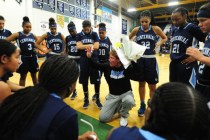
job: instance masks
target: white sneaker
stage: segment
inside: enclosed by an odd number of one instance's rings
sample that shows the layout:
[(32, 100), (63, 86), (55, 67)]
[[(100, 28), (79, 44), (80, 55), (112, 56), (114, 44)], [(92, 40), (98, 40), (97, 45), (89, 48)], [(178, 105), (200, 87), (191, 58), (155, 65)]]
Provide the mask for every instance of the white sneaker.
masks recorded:
[(127, 126), (128, 123), (127, 118), (121, 117), (120, 120), (120, 126)]

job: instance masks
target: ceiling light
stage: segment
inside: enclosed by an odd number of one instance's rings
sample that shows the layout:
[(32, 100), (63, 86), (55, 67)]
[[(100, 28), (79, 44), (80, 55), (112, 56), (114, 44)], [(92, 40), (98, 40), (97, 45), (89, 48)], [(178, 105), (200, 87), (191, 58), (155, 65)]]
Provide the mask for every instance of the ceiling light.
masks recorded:
[(134, 8), (130, 8), (126, 11), (131, 12), (133, 12), (137, 10)]
[(169, 2), (168, 5), (169, 6), (179, 5), (178, 4), (180, 3), (177, 1), (173, 2)]

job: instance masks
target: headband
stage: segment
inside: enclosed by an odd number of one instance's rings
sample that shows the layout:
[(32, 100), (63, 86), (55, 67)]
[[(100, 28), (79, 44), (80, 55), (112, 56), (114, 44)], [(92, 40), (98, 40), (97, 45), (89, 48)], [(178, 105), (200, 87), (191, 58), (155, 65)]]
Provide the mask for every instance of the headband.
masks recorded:
[(50, 29), (52, 27), (56, 28), (57, 26), (57, 24), (55, 23), (51, 24), (49, 24)]
[(208, 10), (199, 10), (197, 14), (197, 18), (210, 18), (210, 11)]
[(106, 31), (106, 28), (105, 27), (101, 27), (100, 26), (99, 31), (103, 30), (101, 31)]
[(68, 27), (68, 30), (76, 30), (76, 27), (74, 26), (70, 26), (72, 27)]

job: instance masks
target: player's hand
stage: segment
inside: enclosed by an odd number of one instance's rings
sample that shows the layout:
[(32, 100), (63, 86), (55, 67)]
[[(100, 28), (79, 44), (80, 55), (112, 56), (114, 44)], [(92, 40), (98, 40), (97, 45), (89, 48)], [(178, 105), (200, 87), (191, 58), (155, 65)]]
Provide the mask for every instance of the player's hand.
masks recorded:
[(193, 57), (195, 59), (199, 61), (205, 56), (199, 51), (199, 49), (191, 47), (190, 47), (188, 48), (187, 49), (186, 54)]
[(183, 64), (188, 64), (193, 62), (197, 60), (191, 56), (188, 57), (182, 61), (180, 62)]
[[(91, 137), (92, 133), (92, 132), (89, 131), (83, 134), (78, 137), (78, 140), (95, 140)], [(96, 137), (96, 140), (98, 140), (98, 138), (95, 132), (93, 133)]]
[(66, 52), (61, 52), (61, 55), (66, 55)]
[(47, 49), (45, 53), (47, 54), (53, 51), (51, 49)]
[(86, 52), (87, 57), (90, 58), (91, 58), (92, 52), (92, 47), (87, 47)]

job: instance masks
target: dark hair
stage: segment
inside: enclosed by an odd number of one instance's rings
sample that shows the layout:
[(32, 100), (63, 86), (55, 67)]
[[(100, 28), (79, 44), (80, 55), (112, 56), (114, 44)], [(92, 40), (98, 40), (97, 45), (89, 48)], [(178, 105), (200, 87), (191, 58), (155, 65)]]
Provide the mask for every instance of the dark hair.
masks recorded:
[(187, 9), (183, 7), (179, 7), (175, 9), (172, 13), (172, 14), (175, 13), (180, 13), (182, 16), (187, 15), (187, 18), (188, 22), (193, 22), (190, 18), (188, 14), (189, 13)]
[(39, 84), (33, 87), (28, 87), (19, 91), (5, 99), (0, 107), (0, 140), (6, 139), (11, 139), (9, 140), (18, 139), (21, 135), (27, 128), (33, 119), (37, 114), (51, 93), (55, 93), (62, 97), (65, 97), (69, 95), (69, 87), (76, 82), (79, 74), (79, 70), (77, 65), (75, 61), (71, 59), (66, 56), (52, 56), (45, 61), (42, 65), (40, 69), (39, 76), (38, 75)]
[(4, 40), (1, 40), (0, 38), (0, 57), (3, 55), (5, 55), (9, 57), (16, 51), (17, 47), (13, 44), (8, 41)]
[(0, 15), (0, 20), (5, 20), (4, 17)]
[(82, 27), (84, 28), (85, 27), (91, 27), (91, 22), (88, 20), (84, 20), (82, 23)]
[(51, 17), (50, 19), (49, 17), (49, 27), (53, 27), (51, 26), (56, 24), (55, 19)]
[(147, 17), (151, 19), (151, 20), (150, 24), (153, 25), (157, 24), (155, 22), (155, 21), (154, 17), (152, 13), (152, 12), (149, 11), (149, 10), (145, 10), (141, 12), (139, 18), (140, 19), (143, 17)]
[(168, 138), (173, 138), (177, 137), (192, 140), (199, 140), (206, 139), (209, 134), (210, 118), (210, 111), (207, 105), (207, 101), (202, 97), (192, 88), (182, 83), (175, 83), (166, 83), (161, 86), (155, 91), (154, 95), (151, 100), (151, 114), (149, 119), (142, 128), (152, 132), (160, 136)]
[(209, 10), (210, 12), (210, 2), (209, 2), (205, 4), (200, 7), (199, 10)]
[(68, 29), (72, 27), (76, 27), (75, 26), (74, 22), (71, 21), (68, 25), (67, 27)]
[(99, 28), (106, 28), (106, 24), (104, 23), (100, 23), (99, 26)]
[(27, 23), (30, 23), (30, 21), (28, 17), (27, 16), (23, 17), (22, 27), (23, 26)]

